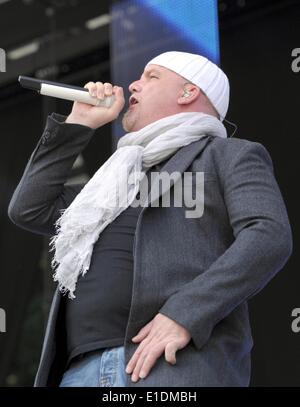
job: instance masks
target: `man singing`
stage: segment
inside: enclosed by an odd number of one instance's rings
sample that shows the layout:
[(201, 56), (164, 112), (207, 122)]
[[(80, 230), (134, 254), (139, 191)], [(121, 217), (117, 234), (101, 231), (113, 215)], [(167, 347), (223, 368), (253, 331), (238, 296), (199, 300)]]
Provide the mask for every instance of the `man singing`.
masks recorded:
[[(51, 237), (52, 265), (57, 286), (52, 303), (39, 367), (34, 386), (123, 386), (132, 387), (167, 386), (248, 386), (250, 379), (250, 354), (253, 345), (249, 320), (247, 301), (260, 291), (285, 264), (292, 251), (292, 235), (286, 209), (274, 175), (272, 161), (266, 149), (259, 143), (241, 139), (228, 138), (223, 122), (227, 112), (229, 100), (229, 80), (221, 69), (203, 56), (183, 52), (171, 51), (159, 55), (147, 63), (141, 77), (130, 85), (129, 107), (122, 120), (126, 134), (120, 139), (116, 150), (85, 185), (65, 185), (74, 162), (93, 136), (94, 130), (116, 119), (125, 105), (123, 88), (108, 83), (92, 82), (85, 84), (92, 96), (100, 99), (115, 94), (115, 102), (108, 108), (74, 102), (71, 113), (67, 117), (54, 113), (48, 117), (45, 130), (32, 154), (9, 205), (8, 214), (13, 222), (26, 230)], [(173, 192), (185, 173), (204, 175), (203, 209), (200, 216), (187, 216), (187, 205), (160, 205), (166, 193)], [(141, 195), (141, 184), (148, 179), (149, 202), (145, 205), (133, 205)], [(165, 173), (173, 180), (166, 189), (154, 187), (153, 182)], [(190, 187), (196, 191), (201, 187), (192, 176)]]

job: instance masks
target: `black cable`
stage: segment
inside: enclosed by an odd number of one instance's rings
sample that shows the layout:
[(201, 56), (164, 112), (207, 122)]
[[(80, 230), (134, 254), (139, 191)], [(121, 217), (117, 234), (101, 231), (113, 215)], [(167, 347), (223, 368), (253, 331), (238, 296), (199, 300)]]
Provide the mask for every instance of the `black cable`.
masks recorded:
[(229, 136), (230, 138), (233, 137), (236, 132), (238, 128), (238, 127), (235, 123), (231, 122), (228, 120), (224, 118), (223, 120), (234, 127), (234, 129), (233, 133)]

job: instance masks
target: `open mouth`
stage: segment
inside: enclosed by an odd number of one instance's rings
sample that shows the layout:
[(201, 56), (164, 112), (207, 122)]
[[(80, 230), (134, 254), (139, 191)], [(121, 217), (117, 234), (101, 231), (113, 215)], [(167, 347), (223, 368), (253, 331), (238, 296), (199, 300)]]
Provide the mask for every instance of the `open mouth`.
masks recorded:
[(138, 102), (138, 100), (133, 96), (131, 96), (129, 100), (129, 106), (131, 107), (137, 104)]

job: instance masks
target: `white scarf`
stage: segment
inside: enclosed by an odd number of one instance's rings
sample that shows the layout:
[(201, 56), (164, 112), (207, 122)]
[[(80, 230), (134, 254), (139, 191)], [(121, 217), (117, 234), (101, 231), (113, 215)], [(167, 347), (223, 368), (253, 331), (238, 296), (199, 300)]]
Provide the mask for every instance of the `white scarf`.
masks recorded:
[(69, 292), (69, 298), (73, 299), (77, 280), (80, 274), (85, 275), (89, 268), (94, 245), (103, 229), (133, 202), (139, 189), (144, 169), (148, 169), (166, 159), (180, 148), (198, 140), (207, 134), (227, 138), (226, 130), (221, 121), (214, 117), (200, 112), (187, 112), (166, 117), (150, 124), (138, 131), (129, 133), (120, 138), (116, 150), (87, 183), (73, 201), (68, 208), (61, 210), (62, 215), (55, 223), (57, 234), (52, 237), (50, 241), (51, 251), (55, 249), (55, 254), (51, 263), (53, 269), (58, 266), (53, 276), (54, 281), (58, 281), (60, 291), (64, 293)]

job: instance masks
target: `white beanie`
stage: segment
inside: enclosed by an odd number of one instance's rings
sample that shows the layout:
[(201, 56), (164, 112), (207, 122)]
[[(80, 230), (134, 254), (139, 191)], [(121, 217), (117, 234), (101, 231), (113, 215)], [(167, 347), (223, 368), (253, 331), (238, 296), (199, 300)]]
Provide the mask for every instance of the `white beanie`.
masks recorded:
[(184, 52), (174, 51), (170, 51), (161, 54), (149, 61), (146, 66), (150, 64), (154, 64), (162, 66), (171, 70), (180, 75), (197, 86), (205, 93), (220, 116), (221, 122), (225, 117), (228, 109), (229, 101), (229, 82), (227, 77), (223, 71), (215, 64), (206, 58), (200, 55)]

